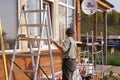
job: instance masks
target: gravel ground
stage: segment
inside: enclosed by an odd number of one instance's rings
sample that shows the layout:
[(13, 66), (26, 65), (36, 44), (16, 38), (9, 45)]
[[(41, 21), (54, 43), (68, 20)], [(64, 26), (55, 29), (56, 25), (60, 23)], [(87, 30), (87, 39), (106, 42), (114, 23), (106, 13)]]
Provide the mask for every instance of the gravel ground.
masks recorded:
[(110, 74), (110, 70), (111, 71), (113, 72), (113, 76), (114, 74), (115, 76), (119, 74), (120, 74), (120, 66), (105, 66), (103, 67), (105, 74), (106, 75)]

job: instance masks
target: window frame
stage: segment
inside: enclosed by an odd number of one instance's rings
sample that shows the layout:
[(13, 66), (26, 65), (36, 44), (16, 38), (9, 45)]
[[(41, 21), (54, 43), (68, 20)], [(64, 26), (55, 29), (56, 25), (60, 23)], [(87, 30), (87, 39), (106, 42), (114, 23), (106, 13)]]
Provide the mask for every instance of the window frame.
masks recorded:
[[(68, 9), (70, 9), (74, 10), (74, 25), (73, 23), (74, 27), (73, 25), (74, 30), (76, 30), (76, 23), (75, 25), (76, 21), (76, 15), (75, 17), (76, 8), (76, 3), (75, 5), (76, 1), (77, 0), (74, 0), (74, 5), (72, 6), (68, 4), (68, 1), (70, 0), (67, 0), (67, 3), (66, 4), (62, 2), (59, 1), (61, 0), (59, 0), (58, 5), (61, 6), (68, 8), (67, 9), (67, 16), (66, 20), (67, 20), (66, 24), (67, 24), (65, 28), (69, 27), (68, 26)], [(64, 36), (64, 40), (65, 38), (65, 32), (63, 36)], [(60, 27), (60, 26), (59, 25), (59, 27)], [(65, 31), (65, 30), (64, 29), (64, 31)]]
[[(39, 5), (36, 6), (39, 7), (39, 9), (43, 9), (44, 8), (44, 3), (45, 5), (49, 5), (50, 8), (51, 3), (48, 2), (48, 1), (41, 0), (41, 2), (39, 2)], [(47, 44), (44, 43), (44, 41), (41, 41), (41, 49), (44, 49), (47, 50), (48, 49), (48, 43)], [(45, 28), (44, 27), (42, 28), (41, 32), (38, 33), (40, 33), (43, 34), (43, 35), (40, 36), (44, 36), (44, 31), (43, 30), (45, 30)], [(42, 16), (43, 14), (41, 14), (38, 17), (41, 17), (40, 24), (42, 22), (43, 19), (42, 19)], [(34, 50), (36, 50), (38, 47), (33, 47)], [(53, 29), (54, 27), (52, 28), (52, 33), (54, 33), (54, 29)], [(51, 26), (53, 22), (52, 19), (51, 19)], [(53, 15), (53, 13), (49, 15)], [(28, 48), (30, 49), (29, 45)], [(53, 46), (53, 44), (50, 45)], [(52, 16), (51, 18), (53, 18)], [(41, 33), (42, 31), (43, 33)], [(39, 36), (38, 34), (37, 36)], [(39, 42), (37, 42), (38, 44)], [(53, 4), (52, 5), (53, 6)], [(50, 11), (50, 12), (52, 12)], [(53, 35), (54, 36), (54, 34)], [(35, 33), (36, 33), (36, 32)], [(44, 37), (43, 38), (44, 38)], [(37, 45), (38, 46), (38, 45)]]

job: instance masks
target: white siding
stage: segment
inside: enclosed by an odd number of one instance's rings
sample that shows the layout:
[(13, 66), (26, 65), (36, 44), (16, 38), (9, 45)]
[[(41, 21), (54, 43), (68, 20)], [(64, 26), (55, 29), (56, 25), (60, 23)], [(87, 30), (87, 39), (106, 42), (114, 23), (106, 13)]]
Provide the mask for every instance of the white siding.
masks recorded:
[(11, 40), (16, 38), (16, 34), (17, 30), (16, 32), (17, 28), (17, 9), (16, 11), (17, 7), (16, 4), (17, 6), (16, 1), (18, 0), (0, 0), (0, 18), (1, 16), (3, 30), (7, 33), (6, 39), (10, 39), (8, 40), (12, 39)]

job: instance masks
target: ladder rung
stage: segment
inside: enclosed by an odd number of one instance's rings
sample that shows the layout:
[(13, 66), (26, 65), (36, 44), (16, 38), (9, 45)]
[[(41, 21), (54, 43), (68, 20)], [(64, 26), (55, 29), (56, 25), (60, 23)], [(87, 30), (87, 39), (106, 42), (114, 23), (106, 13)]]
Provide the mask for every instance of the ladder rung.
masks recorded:
[(38, 36), (28, 35), (28, 38), (27, 35), (23, 34), (19, 34), (18, 37), (19, 40), (48, 40), (50, 40), (46, 38), (42, 38), (40, 39), (40, 37)]
[(39, 27), (43, 26), (47, 26), (49, 25), (41, 24), (23, 24), (19, 25), (22, 26), (33, 27)]
[(26, 36), (26, 34), (18, 34), (18, 38), (25, 38)]
[(21, 57), (26, 56), (24, 57), (29, 56), (27, 57), (32, 56), (38, 56), (38, 54), (32, 53), (34, 54), (29, 54), (25, 53), (27, 54), (15, 54), (15, 56), (23, 56)]
[(19, 69), (15, 69), (12, 71), (21, 72), (36, 72), (33, 70), (23, 70)]
[(19, 38), (19, 40), (40, 40), (45, 41), (43, 40), (47, 40), (49, 39), (45, 39), (35, 38)]
[(21, 12), (25, 13), (29, 13), (38, 12), (43, 12), (48, 10), (25, 10)]
[(87, 46), (98, 45), (100, 43), (97, 42), (93, 42), (95, 43), (87, 43)]
[(41, 65), (41, 67), (51, 67), (51, 65)]

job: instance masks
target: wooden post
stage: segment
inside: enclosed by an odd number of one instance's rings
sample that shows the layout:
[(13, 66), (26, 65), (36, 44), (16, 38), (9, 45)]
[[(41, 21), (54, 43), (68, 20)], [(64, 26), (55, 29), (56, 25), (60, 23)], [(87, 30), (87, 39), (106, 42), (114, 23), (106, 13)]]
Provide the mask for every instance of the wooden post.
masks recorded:
[(103, 26), (103, 38), (104, 42), (103, 47), (103, 64), (106, 65), (107, 65), (107, 11), (104, 11), (103, 14), (104, 23)]
[[(81, 18), (80, 13), (80, 0), (76, 0), (76, 37), (77, 41), (81, 41), (81, 36), (80, 35), (81, 31), (79, 30), (81, 30), (80, 26), (81, 28), (80, 23)], [(78, 61), (80, 61), (80, 47), (78, 47)]]
[[(96, 42), (97, 30), (97, 14), (96, 12), (93, 16), (93, 44)], [(96, 54), (94, 54), (96, 51), (96, 45), (93, 45), (94, 46), (93, 49), (94, 47), (93, 51), (94, 49), (93, 53), (94, 51), (93, 55), (94, 63), (94, 67), (96, 67)]]

